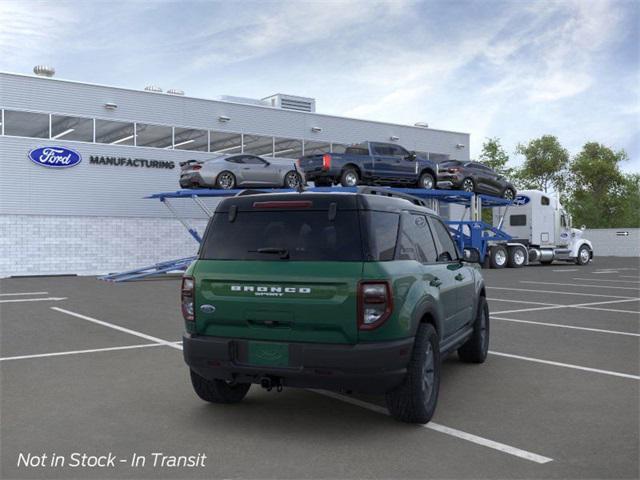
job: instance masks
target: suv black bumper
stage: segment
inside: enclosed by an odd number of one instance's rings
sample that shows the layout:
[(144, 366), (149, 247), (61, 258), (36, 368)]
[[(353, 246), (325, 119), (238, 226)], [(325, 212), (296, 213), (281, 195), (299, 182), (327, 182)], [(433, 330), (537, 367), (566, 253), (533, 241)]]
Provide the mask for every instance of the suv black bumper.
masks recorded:
[(261, 378), (267, 376), (276, 379), (284, 386), (311, 388), (320, 388), (341, 391), (348, 390), (367, 393), (382, 393), (399, 385), (403, 381), (413, 345), (413, 338), (395, 341), (352, 345), (297, 343), (289, 343), (289, 367), (269, 367), (246, 364), (249, 341), (245, 340), (206, 336), (198, 336), (186, 334), (183, 338), (184, 359), (191, 369), (204, 378), (233, 380), (244, 383), (260, 383)]

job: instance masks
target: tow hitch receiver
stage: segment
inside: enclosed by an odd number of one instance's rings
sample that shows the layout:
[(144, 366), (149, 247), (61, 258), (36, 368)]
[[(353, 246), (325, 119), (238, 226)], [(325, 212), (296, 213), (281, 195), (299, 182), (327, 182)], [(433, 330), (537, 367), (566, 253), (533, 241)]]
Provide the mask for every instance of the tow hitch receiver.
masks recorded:
[(270, 392), (275, 387), (277, 392), (281, 392), (283, 390), (283, 386), (280, 378), (276, 377), (269, 376), (265, 376), (260, 379), (260, 386)]

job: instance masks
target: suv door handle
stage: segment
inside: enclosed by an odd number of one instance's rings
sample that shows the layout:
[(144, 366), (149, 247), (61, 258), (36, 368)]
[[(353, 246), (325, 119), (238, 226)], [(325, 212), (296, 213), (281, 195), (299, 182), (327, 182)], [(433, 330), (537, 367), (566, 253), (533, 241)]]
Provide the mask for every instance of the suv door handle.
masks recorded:
[(464, 280), (465, 277), (460, 273), (458, 273), (454, 278), (456, 279), (454, 280), (460, 281)]
[(443, 283), (436, 277), (432, 279), (429, 284), (434, 287), (438, 287)]

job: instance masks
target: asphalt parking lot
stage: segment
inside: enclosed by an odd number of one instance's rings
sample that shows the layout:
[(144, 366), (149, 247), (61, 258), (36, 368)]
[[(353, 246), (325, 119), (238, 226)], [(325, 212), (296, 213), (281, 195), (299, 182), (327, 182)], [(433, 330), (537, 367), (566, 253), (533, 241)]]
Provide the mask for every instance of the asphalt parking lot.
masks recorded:
[[(484, 271), (492, 315), (491, 354), (484, 365), (461, 364), (454, 355), (445, 360), (439, 403), (433, 422), (425, 427), (398, 423), (386, 415), (382, 397), (347, 396), (292, 389), (269, 393), (254, 385), (244, 403), (231, 406), (204, 404), (192, 391), (179, 343), (182, 331), (177, 277), (113, 284), (86, 277), (17, 278), (0, 280), (1, 478), (585, 478), (639, 478), (640, 263), (638, 258), (598, 258), (585, 268), (567, 264)], [(114, 467), (72, 467), (68, 460), (73, 452), (117, 456)], [(153, 466), (153, 454), (207, 456), (203, 466)], [(17, 465), (21, 454), (29, 457), (34, 466)], [(49, 465), (58, 455), (67, 460), (64, 466)], [(146, 459), (145, 465), (135, 465), (134, 455)], [(44, 453), (43, 465), (36, 465)]]

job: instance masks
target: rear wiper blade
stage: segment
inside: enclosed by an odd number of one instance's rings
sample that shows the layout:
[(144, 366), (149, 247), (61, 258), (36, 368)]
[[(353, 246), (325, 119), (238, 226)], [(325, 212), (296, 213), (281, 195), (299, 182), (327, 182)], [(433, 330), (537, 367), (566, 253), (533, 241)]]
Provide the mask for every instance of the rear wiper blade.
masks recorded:
[(281, 259), (288, 259), (290, 258), (288, 250), (284, 248), (270, 247), (266, 247), (264, 248), (260, 248), (256, 250), (249, 250), (250, 253), (254, 253), (275, 254), (279, 254)]

